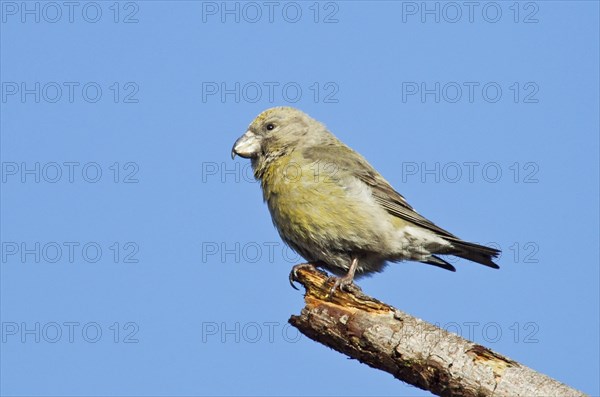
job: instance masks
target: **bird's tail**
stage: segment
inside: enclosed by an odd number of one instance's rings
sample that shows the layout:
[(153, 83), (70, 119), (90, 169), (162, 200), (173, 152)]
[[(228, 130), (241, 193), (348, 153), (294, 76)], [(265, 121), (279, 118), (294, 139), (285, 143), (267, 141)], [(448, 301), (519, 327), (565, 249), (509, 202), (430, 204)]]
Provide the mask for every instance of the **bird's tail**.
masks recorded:
[(501, 251), (497, 249), (464, 241), (459, 239), (447, 238), (454, 248), (449, 254), (457, 256), (498, 270), (499, 266), (491, 260), (497, 257)]

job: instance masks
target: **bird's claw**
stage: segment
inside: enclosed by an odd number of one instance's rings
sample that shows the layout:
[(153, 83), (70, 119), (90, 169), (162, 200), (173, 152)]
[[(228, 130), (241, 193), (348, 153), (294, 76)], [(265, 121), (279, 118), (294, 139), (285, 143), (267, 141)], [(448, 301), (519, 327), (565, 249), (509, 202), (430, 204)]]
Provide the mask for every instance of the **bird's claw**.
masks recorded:
[(310, 264), (300, 264), (293, 266), (293, 267), (289, 274), (289, 282), (292, 287), (296, 290), (300, 290), (294, 284), (297, 280), (298, 274), (297, 276), (297, 271), (302, 268), (310, 268), (314, 269), (314, 266)]
[(339, 289), (341, 291), (349, 292), (349, 287), (354, 286), (353, 277), (349, 277), (345, 276), (343, 277), (331, 277), (334, 281), (333, 285), (330, 290), (328, 296), (332, 297), (335, 292), (336, 289)]

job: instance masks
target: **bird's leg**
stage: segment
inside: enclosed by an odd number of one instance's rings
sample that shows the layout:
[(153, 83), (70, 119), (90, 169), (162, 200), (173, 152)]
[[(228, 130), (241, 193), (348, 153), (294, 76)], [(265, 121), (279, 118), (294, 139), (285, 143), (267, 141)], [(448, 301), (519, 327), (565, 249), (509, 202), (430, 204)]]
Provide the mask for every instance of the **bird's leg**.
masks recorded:
[(358, 266), (358, 260), (355, 256), (352, 260), (350, 267), (347, 274), (342, 277), (336, 278), (334, 284), (330, 290), (329, 295), (332, 296), (336, 289), (342, 290), (346, 287), (353, 284), (354, 276)]
[(297, 271), (302, 268), (306, 267), (310, 268), (315, 269), (314, 265), (305, 263), (303, 264), (294, 265), (289, 275), (289, 280), (290, 284), (294, 289), (299, 290), (295, 285), (294, 283), (297, 279)]

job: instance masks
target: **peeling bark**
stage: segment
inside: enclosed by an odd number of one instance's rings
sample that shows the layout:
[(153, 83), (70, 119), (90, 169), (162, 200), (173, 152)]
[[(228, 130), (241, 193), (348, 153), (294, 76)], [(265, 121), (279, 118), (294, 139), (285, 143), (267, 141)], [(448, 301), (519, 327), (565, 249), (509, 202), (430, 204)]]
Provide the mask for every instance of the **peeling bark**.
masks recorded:
[(358, 287), (352, 285), (349, 292), (337, 290), (330, 298), (329, 293), (333, 283), (326, 274), (309, 265), (298, 268), (295, 279), (305, 287), (305, 306), (300, 315), (291, 317), (289, 322), (310, 338), (372, 367), (389, 373), (398, 379), (437, 395), (469, 397), (500, 396), (585, 396), (585, 394), (475, 343), (405, 313), (362, 293)]

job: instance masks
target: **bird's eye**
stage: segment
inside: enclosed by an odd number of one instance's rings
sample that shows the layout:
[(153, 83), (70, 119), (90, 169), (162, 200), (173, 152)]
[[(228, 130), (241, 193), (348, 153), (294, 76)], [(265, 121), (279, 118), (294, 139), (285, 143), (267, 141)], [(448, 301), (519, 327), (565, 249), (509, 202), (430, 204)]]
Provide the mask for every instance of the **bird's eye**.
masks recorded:
[(273, 130), (275, 127), (275, 125), (270, 123), (271, 124), (267, 124), (266, 129), (269, 130)]

